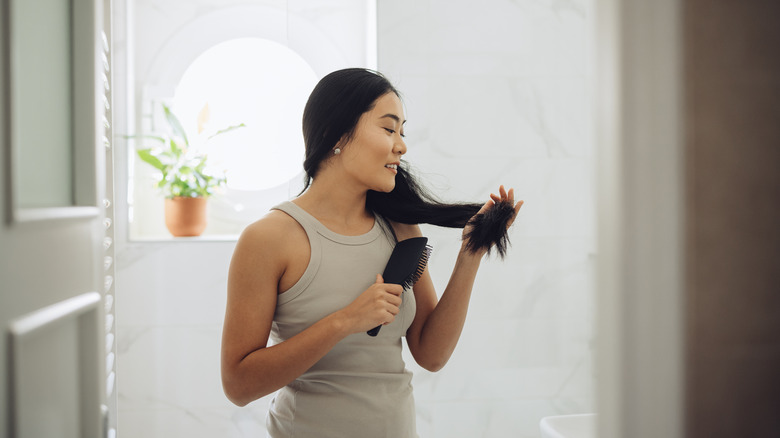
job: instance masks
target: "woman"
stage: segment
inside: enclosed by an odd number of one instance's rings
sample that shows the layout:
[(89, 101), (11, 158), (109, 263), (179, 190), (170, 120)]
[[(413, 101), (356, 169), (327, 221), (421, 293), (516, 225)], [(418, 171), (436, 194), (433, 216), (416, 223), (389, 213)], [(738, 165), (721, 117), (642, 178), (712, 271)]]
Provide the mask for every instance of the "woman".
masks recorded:
[[(239, 407), (281, 389), (274, 398), (266, 422), (271, 437), (417, 437), (410, 375), (401, 357), (401, 336), (406, 336), (408, 347), (416, 362), (426, 370), (437, 371), (449, 360), (461, 333), (475, 276), (483, 255), (496, 243), (502, 255), (507, 230), (523, 202), (514, 203), (513, 190), (505, 191), (503, 187), (484, 204), (441, 204), (427, 196), (400, 162), (405, 152), (403, 107), (397, 91), (381, 74), (365, 69), (345, 69), (326, 75), (314, 89), (303, 113), (306, 183), (301, 195), (274, 208), (269, 214), (246, 228), (239, 239), (231, 263), (228, 284), (228, 298), (222, 342), (222, 377), (225, 394)], [(464, 241), (449, 282), (439, 301), (427, 268), (412, 289), (385, 283), (380, 275), (396, 242), (422, 235), (418, 223), (464, 228)], [(510, 211), (493, 236), (476, 244), (474, 217), (484, 218), (494, 210), (500, 204)], [(378, 337), (370, 337), (365, 332), (382, 324)]]

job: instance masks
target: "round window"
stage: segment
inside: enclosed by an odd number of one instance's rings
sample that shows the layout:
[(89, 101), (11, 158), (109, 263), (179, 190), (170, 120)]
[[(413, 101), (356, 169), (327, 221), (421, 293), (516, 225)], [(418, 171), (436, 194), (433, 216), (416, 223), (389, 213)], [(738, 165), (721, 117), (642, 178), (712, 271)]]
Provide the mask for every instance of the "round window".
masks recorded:
[[(207, 153), (209, 165), (226, 171), (227, 187), (234, 190), (255, 191), (274, 187), (287, 182), (301, 172), (304, 148), (301, 127), (302, 114), (308, 96), (318, 80), (316, 75), (307, 62), (292, 50), (276, 42), (257, 38), (243, 38), (223, 42), (205, 51), (186, 70), (175, 91), (173, 107), (190, 139), (191, 146)], [(244, 127), (212, 137), (218, 131), (244, 123)]]

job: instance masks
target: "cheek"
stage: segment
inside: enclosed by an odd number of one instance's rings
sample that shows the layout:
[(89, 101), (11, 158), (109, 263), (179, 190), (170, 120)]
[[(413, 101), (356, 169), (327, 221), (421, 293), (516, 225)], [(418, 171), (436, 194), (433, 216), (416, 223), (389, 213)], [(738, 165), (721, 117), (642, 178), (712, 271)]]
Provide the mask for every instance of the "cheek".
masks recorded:
[(380, 162), (384, 163), (388, 156), (392, 150), (393, 146), (389, 136), (385, 136), (380, 133), (378, 134), (368, 135), (362, 136), (361, 141), (351, 145), (355, 147), (354, 152), (355, 159), (362, 161), (368, 164), (371, 162)]
[(392, 136), (382, 133), (378, 133), (372, 137), (370, 144), (371, 144), (371, 149), (377, 156), (381, 156), (383, 160), (392, 151), (393, 147), (393, 141)]

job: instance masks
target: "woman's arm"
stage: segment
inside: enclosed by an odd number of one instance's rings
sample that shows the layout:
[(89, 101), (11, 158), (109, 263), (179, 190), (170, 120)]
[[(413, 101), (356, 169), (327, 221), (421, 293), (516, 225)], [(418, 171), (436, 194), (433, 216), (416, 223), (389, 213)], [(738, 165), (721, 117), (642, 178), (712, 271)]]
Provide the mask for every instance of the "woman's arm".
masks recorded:
[[(267, 346), (278, 295), (278, 285), (287, 266), (285, 259), (285, 248), (289, 248), (289, 236), (280, 220), (268, 217), (247, 228), (238, 241), (230, 266), (227, 303), (222, 340), (221, 369), (223, 388), (227, 397), (235, 404), (241, 406), (273, 392), (297, 378), (313, 365), (347, 335), (368, 330), (380, 324), (392, 322), (400, 304), (401, 286), (381, 283), (381, 278), (347, 307), (331, 314), (289, 339), (274, 346)], [(287, 236), (285, 241), (280, 236)]]
[[(484, 251), (473, 253), (466, 250), (464, 241), (459, 252), (449, 281), (439, 301), (429, 273), (427, 268), (414, 287), (417, 309), (415, 318), (406, 335), (410, 351), (419, 365), (430, 371), (437, 371), (445, 365), (455, 349), (464, 325), (474, 282)], [(481, 208), (480, 213), (492, 207), (495, 202), (510, 201), (514, 206), (513, 190), (506, 192), (502, 186), (499, 191), (500, 196), (491, 195), (491, 199)], [(422, 236), (418, 226), (396, 225), (400, 240), (412, 237)], [(521, 201), (515, 205), (515, 217), (522, 205)]]

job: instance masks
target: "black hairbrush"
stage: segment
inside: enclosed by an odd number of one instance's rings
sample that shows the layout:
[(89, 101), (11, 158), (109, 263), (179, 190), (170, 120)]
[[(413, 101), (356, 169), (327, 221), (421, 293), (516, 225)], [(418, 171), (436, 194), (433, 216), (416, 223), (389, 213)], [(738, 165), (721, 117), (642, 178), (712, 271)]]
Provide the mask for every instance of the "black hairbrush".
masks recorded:
[[(398, 242), (393, 251), (382, 275), (384, 283), (401, 284), (405, 289), (412, 286), (421, 276), (427, 264), (432, 248), (427, 243), (428, 239), (424, 237), (415, 237)], [(371, 336), (377, 336), (381, 328), (381, 324), (366, 333)]]

